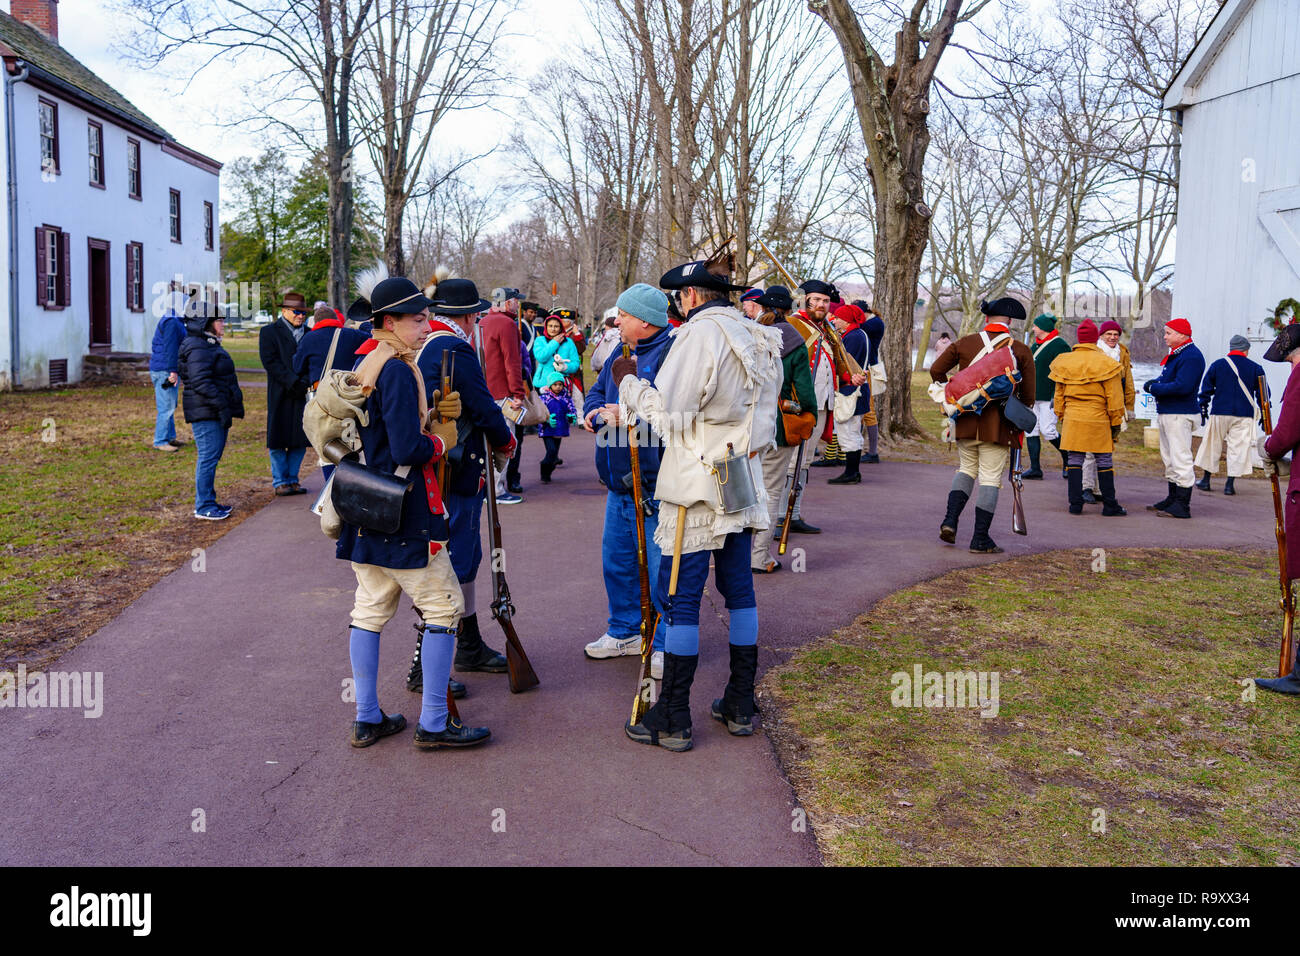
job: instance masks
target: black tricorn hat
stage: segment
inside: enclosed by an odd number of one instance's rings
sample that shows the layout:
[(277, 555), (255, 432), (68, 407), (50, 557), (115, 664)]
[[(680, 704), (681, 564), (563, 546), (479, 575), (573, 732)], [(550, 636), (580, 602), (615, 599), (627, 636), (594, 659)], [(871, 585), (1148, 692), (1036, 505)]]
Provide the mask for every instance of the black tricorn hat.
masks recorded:
[(474, 282), (468, 279), (446, 279), (439, 283), (435, 293), (437, 297), (430, 306), (434, 314), (455, 316), (485, 312), (490, 310), (492, 306), (491, 302), (481, 298)]
[(730, 282), (723, 276), (718, 275), (708, 269), (709, 260), (699, 260), (682, 264), (664, 273), (660, 280), (659, 284), (662, 289), (675, 290), (690, 287), (704, 288), (721, 292), (745, 291), (749, 285), (737, 285)]
[(1265, 352), (1263, 357), (1267, 360), (1275, 362), (1282, 362), (1287, 360), (1287, 356), (1300, 345), (1300, 324), (1293, 323), (1284, 327), (1274, 341)]
[(1023, 321), (1028, 317), (1023, 304), (1011, 297), (1002, 297), (991, 302), (987, 301), (981, 301), (981, 313), (991, 317), (1001, 317)]
[(833, 284), (819, 280), (809, 279), (800, 284), (799, 290), (807, 294), (821, 294), (833, 298), (838, 294)]
[(368, 321), (371, 317), (371, 308), (369, 300), (364, 297), (360, 297), (349, 306), (346, 313), (346, 318), (350, 321), (361, 323)]
[(430, 306), (431, 302), (414, 282), (404, 277), (390, 277), (376, 284), (371, 293), (370, 299), (371, 315), (375, 317), (386, 314), (412, 314), (421, 312)]
[(789, 311), (793, 306), (793, 300), (788, 290), (784, 286), (774, 285), (769, 287), (754, 301), (761, 306)]

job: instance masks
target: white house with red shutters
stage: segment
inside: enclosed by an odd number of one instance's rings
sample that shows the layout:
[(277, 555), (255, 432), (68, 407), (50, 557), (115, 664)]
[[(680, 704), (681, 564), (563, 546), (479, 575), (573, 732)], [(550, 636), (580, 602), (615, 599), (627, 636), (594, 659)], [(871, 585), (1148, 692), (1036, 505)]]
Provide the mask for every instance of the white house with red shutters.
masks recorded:
[(0, 13), (0, 61), (3, 65), (4, 122), (0, 125), (0, 176), (7, 185), (0, 225), (0, 251), (8, 266), (0, 270), (0, 389), (41, 387), (81, 381), (89, 367), (102, 367), (107, 359), (148, 353), (157, 319), (173, 297), (166, 292), (174, 281), (206, 288), (214, 300), (219, 279), (219, 162), (184, 146), (59, 45), (56, 0), (11, 0), (11, 14)]

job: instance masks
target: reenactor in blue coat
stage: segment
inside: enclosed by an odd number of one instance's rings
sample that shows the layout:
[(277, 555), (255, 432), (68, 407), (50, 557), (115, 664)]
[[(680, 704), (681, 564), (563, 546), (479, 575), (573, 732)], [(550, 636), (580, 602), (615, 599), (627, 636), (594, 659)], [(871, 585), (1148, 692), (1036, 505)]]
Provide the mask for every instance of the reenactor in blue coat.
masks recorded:
[(1168, 484), (1168, 496), (1147, 509), (1167, 516), (1186, 519), (1190, 517), (1189, 505), (1195, 478), (1191, 442), (1199, 411), (1197, 394), (1205, 368), (1204, 356), (1193, 343), (1190, 323), (1184, 318), (1173, 318), (1164, 327), (1164, 338), (1169, 351), (1161, 363), (1163, 367), (1161, 376), (1144, 384), (1144, 390), (1156, 398), (1160, 449)]
[(1239, 334), (1231, 337), (1229, 354), (1211, 364), (1202, 383), (1199, 398), (1202, 423), (1209, 422), (1196, 462), (1206, 473), (1195, 487), (1211, 492), (1210, 477), (1217, 469), (1221, 449), (1227, 442), (1225, 495), (1235, 495), (1234, 478), (1251, 474), (1256, 421), (1261, 417), (1262, 399), (1259, 388), (1260, 379), (1264, 374), (1263, 368), (1248, 358), (1249, 340)]
[[(482, 555), (480, 524), (485, 497), (486, 447), (491, 449), (498, 471), (506, 467), (515, 450), (516, 436), (489, 391), (472, 339), (477, 316), (492, 306), (480, 297), (475, 284), (469, 279), (444, 279), (436, 285), (431, 332), (416, 361), (430, 396), (440, 385), (445, 354), (454, 353), (452, 388), (459, 396), (462, 411), (457, 421), (457, 443), (448, 456), (447, 487), (443, 491), (448, 514), (450, 559), (462, 592), (465, 608), (457, 635), (455, 662), (456, 670), (501, 673), (507, 672), (507, 659), (484, 642), (479, 627), (476, 598), (476, 578)], [(412, 692), (420, 689), (423, 672), (421, 661), (422, 646), (418, 641), (407, 685)]]
[(417, 606), (423, 620), (423, 703), (413, 742), (420, 750), (481, 744), (489, 735), (488, 728), (469, 728), (449, 716), (446, 697), (457, 630), (464, 606), (447, 548), (449, 528), (433, 464), (456, 447), (459, 401), (454, 393), (433, 395), (433, 416), (416, 361), (417, 349), (429, 334), (428, 301), (412, 281), (389, 277), (376, 285), (369, 302), (375, 326), (354, 373), (357, 383), (369, 389), (366, 407), (368, 422), (359, 428), (367, 468), (373, 471), (410, 477), (397, 530), (388, 534), (344, 522), (337, 546), (337, 557), (350, 561), (358, 581), (349, 642), (358, 712), (350, 740), (354, 747), (364, 747), (407, 726), (401, 714), (387, 715), (379, 707), (377, 693), (380, 630), (394, 615), (403, 592)]

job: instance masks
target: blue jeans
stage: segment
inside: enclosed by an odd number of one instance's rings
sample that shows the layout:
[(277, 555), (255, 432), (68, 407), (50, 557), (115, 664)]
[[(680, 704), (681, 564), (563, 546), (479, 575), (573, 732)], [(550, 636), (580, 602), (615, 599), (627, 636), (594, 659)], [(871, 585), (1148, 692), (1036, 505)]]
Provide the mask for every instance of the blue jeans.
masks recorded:
[(197, 455), (196, 460), (195, 483), (196, 488), (195, 503), (195, 510), (199, 511), (206, 507), (217, 504), (214, 486), (215, 472), (225, 446), (229, 429), (216, 420), (191, 422)]
[(305, 455), (306, 448), (292, 448), (288, 449), (268, 449), (272, 470), (273, 486), (277, 488), (286, 485), (298, 482), (300, 465)]
[(677, 593), (671, 597), (667, 596), (671, 575), (672, 555), (664, 555), (660, 565), (660, 586), (665, 602), (665, 621), (672, 626), (698, 626), (702, 593), (707, 581), (710, 557), (713, 561), (715, 582), (718, 592), (724, 596), (729, 611), (756, 607), (750, 561), (752, 530), (747, 529), (727, 536), (723, 549), (712, 551), (701, 551), (681, 555)]
[[(609, 606), (608, 633), (616, 639), (623, 640), (640, 635), (641, 611), (634, 501), (632, 495), (609, 491), (607, 497), (602, 542), (602, 565)], [(652, 602), (662, 618), (655, 634), (654, 651), (664, 650), (664, 597), (667, 585), (661, 587), (660, 576), (661, 552), (654, 540), (658, 511), (657, 505), (645, 521), (646, 549)]]
[(175, 423), (175, 411), (177, 406), (178, 388), (175, 384), (163, 389), (162, 384), (167, 381), (170, 373), (163, 371), (151, 371), (150, 376), (154, 386), (156, 409), (157, 413), (153, 443), (156, 446), (170, 441), (176, 438)]

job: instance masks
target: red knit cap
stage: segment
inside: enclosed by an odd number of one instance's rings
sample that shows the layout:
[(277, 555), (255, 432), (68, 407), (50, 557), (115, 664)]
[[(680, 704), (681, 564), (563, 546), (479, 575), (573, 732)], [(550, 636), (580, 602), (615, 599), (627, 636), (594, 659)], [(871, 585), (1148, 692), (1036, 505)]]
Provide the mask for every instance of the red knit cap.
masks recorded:
[(1191, 338), (1192, 334), (1192, 330), (1190, 324), (1186, 318), (1175, 318), (1166, 323), (1165, 328), (1171, 329)]
[(1122, 334), (1122, 327), (1115, 320), (1108, 320), (1100, 326), (1099, 333), (1103, 335), (1110, 331), (1118, 332)]
[(1077, 330), (1077, 340), (1079, 344), (1095, 344), (1099, 338), (1099, 332), (1097, 326), (1089, 319), (1085, 319), (1079, 326)]
[(860, 307), (852, 304), (843, 304), (834, 309), (834, 315), (853, 326), (862, 324), (866, 319), (865, 314)]

